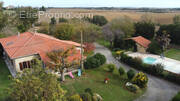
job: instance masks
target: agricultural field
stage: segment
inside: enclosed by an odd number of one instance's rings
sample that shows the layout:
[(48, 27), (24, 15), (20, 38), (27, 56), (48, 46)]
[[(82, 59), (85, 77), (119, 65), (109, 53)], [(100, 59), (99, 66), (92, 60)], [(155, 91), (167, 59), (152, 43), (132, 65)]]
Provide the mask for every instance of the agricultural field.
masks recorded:
[(130, 17), (133, 21), (139, 21), (143, 15), (148, 15), (146, 16), (151, 17), (154, 22), (160, 24), (169, 24), (173, 23), (173, 17), (176, 15), (180, 15), (180, 12), (161, 13), (157, 13), (145, 12), (132, 11), (128, 10), (129, 11), (121, 10), (99, 10), (91, 9), (93, 10), (87, 9), (71, 9), (57, 8), (53, 8), (51, 9), (47, 9), (47, 10), (41, 17), (40, 15), (39, 21), (42, 22), (50, 21), (50, 18), (51, 14), (55, 13), (59, 13), (62, 16), (66, 16), (68, 18), (69, 16), (73, 17), (71, 16), (78, 16), (78, 14), (83, 14), (87, 16), (100, 15), (105, 16), (110, 22), (113, 19), (121, 17), (126, 16)]

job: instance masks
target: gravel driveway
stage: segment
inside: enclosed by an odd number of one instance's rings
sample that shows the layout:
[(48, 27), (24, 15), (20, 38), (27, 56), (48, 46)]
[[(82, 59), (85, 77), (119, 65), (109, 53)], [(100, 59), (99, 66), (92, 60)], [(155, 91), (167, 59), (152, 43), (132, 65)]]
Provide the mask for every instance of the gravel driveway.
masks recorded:
[[(161, 78), (157, 78), (154, 76), (148, 75), (149, 80), (148, 85), (147, 91), (145, 92), (146, 93), (139, 98), (135, 100), (138, 101), (167, 101), (171, 100), (174, 95), (179, 91), (180, 91), (180, 86), (174, 84), (165, 80), (159, 79)], [(106, 56), (107, 59), (107, 63), (111, 63), (115, 64), (119, 69), (120, 66), (124, 67), (124, 68), (126, 71), (130, 69), (132, 67), (130, 67), (126, 65), (121, 63), (115, 59), (114, 58), (111, 53), (110, 50), (109, 50), (103, 46), (99, 45), (100, 44), (95, 43), (95, 48), (96, 46), (95, 53), (100, 53)]]

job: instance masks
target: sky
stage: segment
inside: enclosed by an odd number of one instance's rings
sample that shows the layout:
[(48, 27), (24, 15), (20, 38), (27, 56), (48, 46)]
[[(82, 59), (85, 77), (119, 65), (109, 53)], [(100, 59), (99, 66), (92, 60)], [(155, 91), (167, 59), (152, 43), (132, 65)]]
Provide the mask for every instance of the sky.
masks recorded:
[(180, 8), (180, 0), (0, 0), (4, 2), (4, 6), (12, 5), (17, 6), (26, 6), (41, 7), (42, 5), (46, 7), (146, 7), (163, 8)]

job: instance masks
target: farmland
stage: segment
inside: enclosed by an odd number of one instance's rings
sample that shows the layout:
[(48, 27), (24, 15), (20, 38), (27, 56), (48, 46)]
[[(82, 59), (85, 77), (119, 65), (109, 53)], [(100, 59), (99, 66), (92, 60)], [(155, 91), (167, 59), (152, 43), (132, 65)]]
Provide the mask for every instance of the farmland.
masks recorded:
[[(76, 15), (81, 13), (94, 15), (100, 15), (105, 16), (110, 22), (113, 19), (121, 17), (126, 16), (130, 17), (133, 21), (139, 21), (143, 15), (147, 15), (148, 17), (152, 18), (152, 19), (155, 23), (162, 24), (169, 24), (173, 23), (173, 17), (176, 15), (180, 15), (180, 12), (176, 12), (162, 13), (143, 12), (134, 11), (130, 10), (126, 11), (128, 10), (104, 10), (88, 9), (89, 10), (85, 9), (72, 9), (68, 8), (70, 9), (58, 8), (50, 8), (52, 9), (47, 9), (46, 13), (49, 14), (53, 13), (57, 13), (64, 14), (70, 16), (67, 14), (72, 14)], [(50, 18), (49, 17), (44, 15), (45, 16), (40, 16), (39, 21), (42, 22), (50, 21)]]

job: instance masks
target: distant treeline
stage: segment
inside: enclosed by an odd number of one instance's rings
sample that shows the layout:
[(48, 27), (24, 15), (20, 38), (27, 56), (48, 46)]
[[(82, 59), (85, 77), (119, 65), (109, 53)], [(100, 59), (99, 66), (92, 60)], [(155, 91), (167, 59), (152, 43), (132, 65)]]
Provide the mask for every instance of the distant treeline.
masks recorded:
[[(130, 8), (126, 7), (124, 8), (118, 7), (66, 7), (66, 9), (71, 9), (69, 8), (78, 9), (87, 9), (102, 10), (132, 10), (130, 11), (134, 10), (135, 11), (146, 12), (161, 13), (172, 12), (176, 11), (180, 11), (180, 8), (134, 8), (128, 7)], [(48, 7), (49, 9), (52, 8), (57, 8), (58, 10), (58, 7)], [(60, 6), (59, 8), (61, 8)]]

